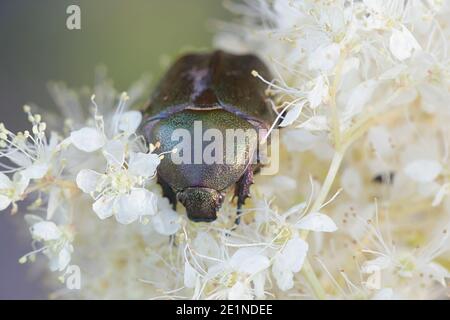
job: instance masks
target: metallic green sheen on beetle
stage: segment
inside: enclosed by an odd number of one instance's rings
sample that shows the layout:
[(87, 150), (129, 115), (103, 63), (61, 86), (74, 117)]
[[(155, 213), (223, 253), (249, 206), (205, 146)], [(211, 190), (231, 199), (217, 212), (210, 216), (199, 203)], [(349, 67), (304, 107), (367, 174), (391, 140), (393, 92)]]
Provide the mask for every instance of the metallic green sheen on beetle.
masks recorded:
[[(235, 55), (220, 51), (210, 53), (185, 55), (178, 59), (167, 72), (153, 94), (144, 112), (144, 121), (140, 129), (148, 143), (160, 143), (162, 152), (170, 151), (179, 143), (171, 138), (174, 130), (182, 128), (194, 135), (194, 123), (201, 121), (203, 131), (210, 129), (219, 130), (225, 137), (227, 129), (268, 129), (275, 119), (274, 114), (265, 94), (266, 84), (251, 75), (254, 69), (265, 78), (270, 78), (269, 72), (261, 60), (253, 55)], [(223, 162), (210, 164), (202, 163), (187, 163), (175, 164), (168, 155), (163, 159), (157, 170), (158, 183), (162, 186), (164, 196), (168, 198), (175, 208), (178, 201), (183, 204), (190, 219), (197, 222), (205, 222), (214, 221), (217, 217), (217, 212), (223, 203), (226, 191), (234, 186), (234, 193), (237, 198), (238, 215), (249, 193), (250, 186), (253, 182), (253, 173), (259, 169), (260, 163), (254, 160), (259, 157), (258, 139), (247, 139), (243, 144), (235, 146), (239, 160), (235, 163)]]

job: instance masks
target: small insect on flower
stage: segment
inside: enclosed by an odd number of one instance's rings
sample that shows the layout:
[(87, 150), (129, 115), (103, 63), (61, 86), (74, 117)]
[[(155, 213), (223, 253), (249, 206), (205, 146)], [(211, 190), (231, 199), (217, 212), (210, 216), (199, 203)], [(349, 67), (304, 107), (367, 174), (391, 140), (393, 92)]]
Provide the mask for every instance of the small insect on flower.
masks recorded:
[[(217, 212), (223, 203), (226, 190), (234, 185), (237, 199), (238, 213), (249, 194), (250, 186), (253, 182), (253, 175), (261, 166), (259, 146), (259, 136), (263, 130), (267, 133), (275, 118), (270, 105), (266, 99), (265, 93), (266, 85), (251, 74), (255, 72), (270, 80), (269, 72), (261, 60), (252, 55), (234, 55), (219, 51), (206, 54), (189, 54), (182, 57), (171, 67), (159, 85), (145, 111), (145, 118), (141, 130), (148, 143), (160, 142), (162, 151), (179, 150), (170, 157), (165, 157), (157, 170), (159, 184), (162, 186), (164, 195), (170, 200), (175, 209), (178, 200), (185, 206), (189, 218), (194, 221), (214, 221), (217, 217)], [(246, 135), (243, 139), (235, 138), (242, 131), (255, 133)], [(183, 161), (174, 161), (174, 154), (179, 154)], [(229, 140), (230, 134), (234, 136)]]

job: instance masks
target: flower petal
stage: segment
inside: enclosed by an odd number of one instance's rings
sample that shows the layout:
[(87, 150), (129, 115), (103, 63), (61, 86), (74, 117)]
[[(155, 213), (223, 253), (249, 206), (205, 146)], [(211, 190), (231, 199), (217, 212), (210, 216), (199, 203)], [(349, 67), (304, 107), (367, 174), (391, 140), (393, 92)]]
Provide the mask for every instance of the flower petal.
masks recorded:
[(184, 283), (185, 287), (190, 288), (194, 288), (196, 284), (197, 278), (198, 273), (197, 272), (190, 264), (189, 262), (185, 262), (184, 271)]
[(152, 223), (155, 230), (160, 234), (169, 236), (174, 234), (180, 229), (180, 225), (178, 222), (179, 217), (177, 213), (175, 211), (171, 210), (171, 211), (160, 212), (159, 214), (155, 215), (152, 219)]
[(253, 298), (250, 288), (240, 281), (239, 281), (228, 291), (228, 299), (231, 300), (252, 300)]
[(431, 182), (441, 173), (442, 169), (442, 165), (438, 162), (434, 160), (429, 160), (421, 159), (408, 163), (404, 169), (405, 174), (411, 179), (418, 182), (423, 183)]
[(15, 150), (8, 154), (7, 158), (16, 164), (21, 167), (27, 167), (31, 165), (32, 163), (31, 159), (26, 155), (22, 152), (18, 150)]
[(0, 195), (0, 211), (2, 211), (8, 208), (11, 203), (12, 202), (10, 198), (6, 197), (7, 196)]
[(352, 117), (361, 113), (364, 107), (368, 102), (371, 98), (375, 89), (378, 84), (378, 82), (374, 80), (368, 80), (363, 82), (354, 88), (349, 98), (346, 106), (343, 113), (342, 117), (348, 122)]
[(328, 86), (325, 82), (323, 76), (319, 76), (319, 77), (315, 79), (315, 83), (313, 88), (312, 89), (308, 94), (308, 99), (310, 103), (310, 107), (313, 109), (317, 107), (321, 104), (323, 100), (328, 94)]
[(23, 172), (22, 170), (22, 174), (25, 178), (32, 179), (40, 179), (44, 177), (47, 173), (49, 169), (49, 165), (45, 163), (36, 163), (26, 168)]
[(64, 246), (59, 252), (53, 253), (47, 253), (50, 259), (49, 266), (51, 271), (62, 271), (69, 265), (71, 258), (71, 248), (68, 246)]
[(34, 224), (31, 228), (31, 233), (34, 239), (38, 240), (39, 241), (48, 241), (55, 240), (59, 239), (62, 235), (62, 233), (58, 227), (54, 222), (48, 221), (44, 221)]
[(8, 176), (3, 173), (0, 172), (0, 190), (3, 189), (8, 189), (13, 187), (13, 183), (11, 181)]
[(392, 264), (392, 262), (390, 258), (382, 256), (381, 256), (371, 260), (365, 261), (363, 265), (362, 264), (361, 272), (366, 273), (372, 273), (377, 270), (383, 270), (389, 268)]
[(154, 215), (157, 211), (157, 199), (155, 195), (149, 191), (145, 189), (135, 189), (128, 195), (123, 195), (119, 197), (116, 206), (116, 217), (117, 221), (123, 224), (129, 224), (135, 221), (140, 217), (144, 215)]
[(282, 252), (282, 261), (286, 268), (293, 272), (298, 272), (301, 270), (309, 248), (308, 244), (303, 240), (299, 238), (294, 238), (289, 240)]
[(90, 193), (95, 192), (98, 184), (103, 175), (100, 174), (95, 171), (88, 169), (82, 169), (78, 174), (76, 178), (76, 182), (79, 189), (80, 188), (83, 192), (87, 193)]
[(294, 284), (293, 279), (293, 273), (288, 271), (284, 270), (278, 268), (275, 264), (272, 269), (272, 272), (276, 281), (278, 288), (283, 291), (286, 291), (292, 288), (293, 288)]
[(340, 46), (336, 43), (332, 43), (325, 46), (321, 46), (314, 51), (310, 56), (308, 63), (309, 69), (314, 70), (318, 70), (327, 71), (332, 69), (336, 64), (339, 59), (340, 53)]
[(282, 251), (276, 254), (272, 268), (272, 272), (276, 280), (278, 286), (281, 290), (285, 291), (290, 289), (294, 286), (293, 277), (293, 272), (299, 272), (302, 267), (308, 251), (309, 246), (305, 241), (297, 237), (288, 241), (288, 242), (282, 250)]
[(98, 130), (94, 128), (86, 127), (79, 130), (71, 132), (70, 137), (71, 141), (75, 147), (82, 151), (89, 152), (93, 152), (102, 148), (105, 144), (105, 138), (103, 134)]
[(251, 275), (252, 275), (266, 269), (270, 266), (270, 262), (268, 258), (261, 254), (261, 248), (243, 248), (238, 250), (237, 250), (230, 260), (230, 263), (237, 271)]
[(94, 211), (101, 220), (105, 219), (112, 216), (114, 212), (113, 211), (115, 197), (104, 196), (99, 199), (93, 204), (93, 209)]
[(103, 149), (103, 154), (107, 160), (109, 164), (113, 165), (120, 166), (123, 164), (125, 156), (125, 151), (126, 147), (124, 143), (122, 141), (118, 140), (111, 140), (106, 143), (106, 144)]
[(135, 203), (130, 195), (121, 195), (123, 196), (119, 196), (115, 205), (115, 215), (116, 219), (119, 223), (127, 225), (132, 223), (138, 219), (139, 217), (139, 212), (137, 212), (134, 208), (136, 204)]
[(294, 225), (298, 228), (305, 230), (309, 230), (317, 232), (333, 232), (337, 230), (337, 226), (336, 225), (331, 218), (324, 214), (323, 214), (317, 212), (311, 213), (307, 215)]
[(382, 157), (390, 156), (393, 152), (393, 149), (391, 141), (391, 136), (388, 130), (383, 126), (375, 126), (370, 129), (368, 133), (368, 138), (373, 148), (378, 155)]
[(30, 181), (31, 180), (27, 177), (23, 176), (22, 172), (16, 172), (13, 177), (13, 180), (15, 192), (18, 195), (22, 195), (25, 191), (29, 185)]
[(296, 104), (291, 108), (290, 108), (284, 116), (282, 122), (278, 125), (281, 127), (285, 127), (291, 125), (293, 122), (297, 120), (301, 113), (306, 100), (305, 100), (300, 103)]
[(412, 56), (413, 50), (420, 50), (420, 45), (411, 33), (406, 27), (402, 26), (402, 30), (394, 29), (390, 38), (389, 48), (392, 53), (398, 60), (402, 61)]
[(124, 132), (128, 135), (135, 133), (140, 124), (142, 120), (142, 116), (141, 112), (137, 111), (130, 111), (123, 113), (120, 117), (118, 125), (118, 129), (123, 132)]
[(151, 153), (148, 154), (144, 153), (131, 153), (130, 158), (129, 169), (132, 174), (139, 176), (146, 177), (150, 177), (154, 175), (157, 167), (160, 163), (160, 159), (158, 155)]

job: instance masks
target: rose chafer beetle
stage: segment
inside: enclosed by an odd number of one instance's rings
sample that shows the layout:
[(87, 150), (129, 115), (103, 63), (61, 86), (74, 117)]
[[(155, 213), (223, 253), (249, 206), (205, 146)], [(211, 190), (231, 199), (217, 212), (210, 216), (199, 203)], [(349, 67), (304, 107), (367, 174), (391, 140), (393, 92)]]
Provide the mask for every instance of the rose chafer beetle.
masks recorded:
[[(234, 55), (219, 50), (211, 53), (186, 55), (177, 60), (167, 72), (155, 90), (144, 112), (144, 121), (140, 130), (148, 144), (159, 142), (162, 152), (168, 152), (181, 142), (173, 140), (174, 131), (181, 128), (195, 136), (195, 124), (201, 122), (203, 132), (213, 128), (225, 136), (227, 130), (252, 129), (256, 131), (263, 129), (267, 131), (275, 119), (275, 115), (266, 97), (266, 85), (252, 75), (253, 70), (268, 80), (271, 77), (267, 68), (260, 59), (253, 55)], [(236, 156), (234, 164), (226, 161), (218, 163), (175, 163), (168, 156), (163, 159), (157, 170), (157, 179), (163, 190), (163, 195), (168, 198), (175, 208), (178, 201), (183, 204), (190, 219), (197, 222), (209, 222), (217, 219), (217, 212), (223, 203), (226, 191), (234, 185), (234, 194), (237, 198), (238, 222), (242, 205), (249, 196), (250, 186), (253, 182), (253, 175), (260, 167), (258, 143), (259, 145), (260, 137), (256, 139), (246, 139), (244, 143), (239, 143), (235, 146)], [(184, 142), (186, 148), (194, 148), (195, 141)], [(203, 149), (207, 146), (203, 143), (199, 146)]]

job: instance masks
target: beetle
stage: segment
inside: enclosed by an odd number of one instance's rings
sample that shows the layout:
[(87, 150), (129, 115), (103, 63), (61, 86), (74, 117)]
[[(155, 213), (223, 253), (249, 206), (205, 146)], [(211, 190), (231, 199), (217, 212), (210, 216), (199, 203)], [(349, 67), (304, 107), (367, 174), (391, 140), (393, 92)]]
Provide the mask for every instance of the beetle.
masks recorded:
[[(256, 70), (263, 78), (270, 79), (270, 73), (264, 63), (254, 55), (237, 55), (220, 51), (215, 51), (210, 53), (199, 53), (187, 54), (178, 59), (169, 69), (156, 88), (143, 112), (144, 118), (140, 131), (148, 143), (158, 143), (163, 152), (170, 152), (180, 141), (173, 141), (173, 135), (176, 129), (182, 128), (195, 135), (195, 122), (201, 122), (203, 132), (209, 129), (214, 129), (225, 135), (227, 130), (248, 129), (268, 129), (276, 118), (265, 93), (267, 86), (251, 74)], [(240, 222), (239, 214), (249, 195), (254, 173), (260, 169), (261, 165), (258, 145), (260, 137), (256, 139), (247, 139), (243, 142), (236, 142), (236, 161), (232, 163), (175, 163), (168, 157), (164, 157), (157, 169), (157, 182), (162, 186), (163, 196), (167, 197), (175, 209), (178, 201), (183, 204), (190, 220), (197, 222), (211, 222), (217, 218), (217, 212), (223, 203), (226, 191), (234, 185), (234, 197), (237, 197), (237, 213), (236, 224)], [(188, 149), (193, 147), (193, 142), (187, 142), (184, 146)], [(204, 150), (206, 146), (203, 142), (200, 147)]]

